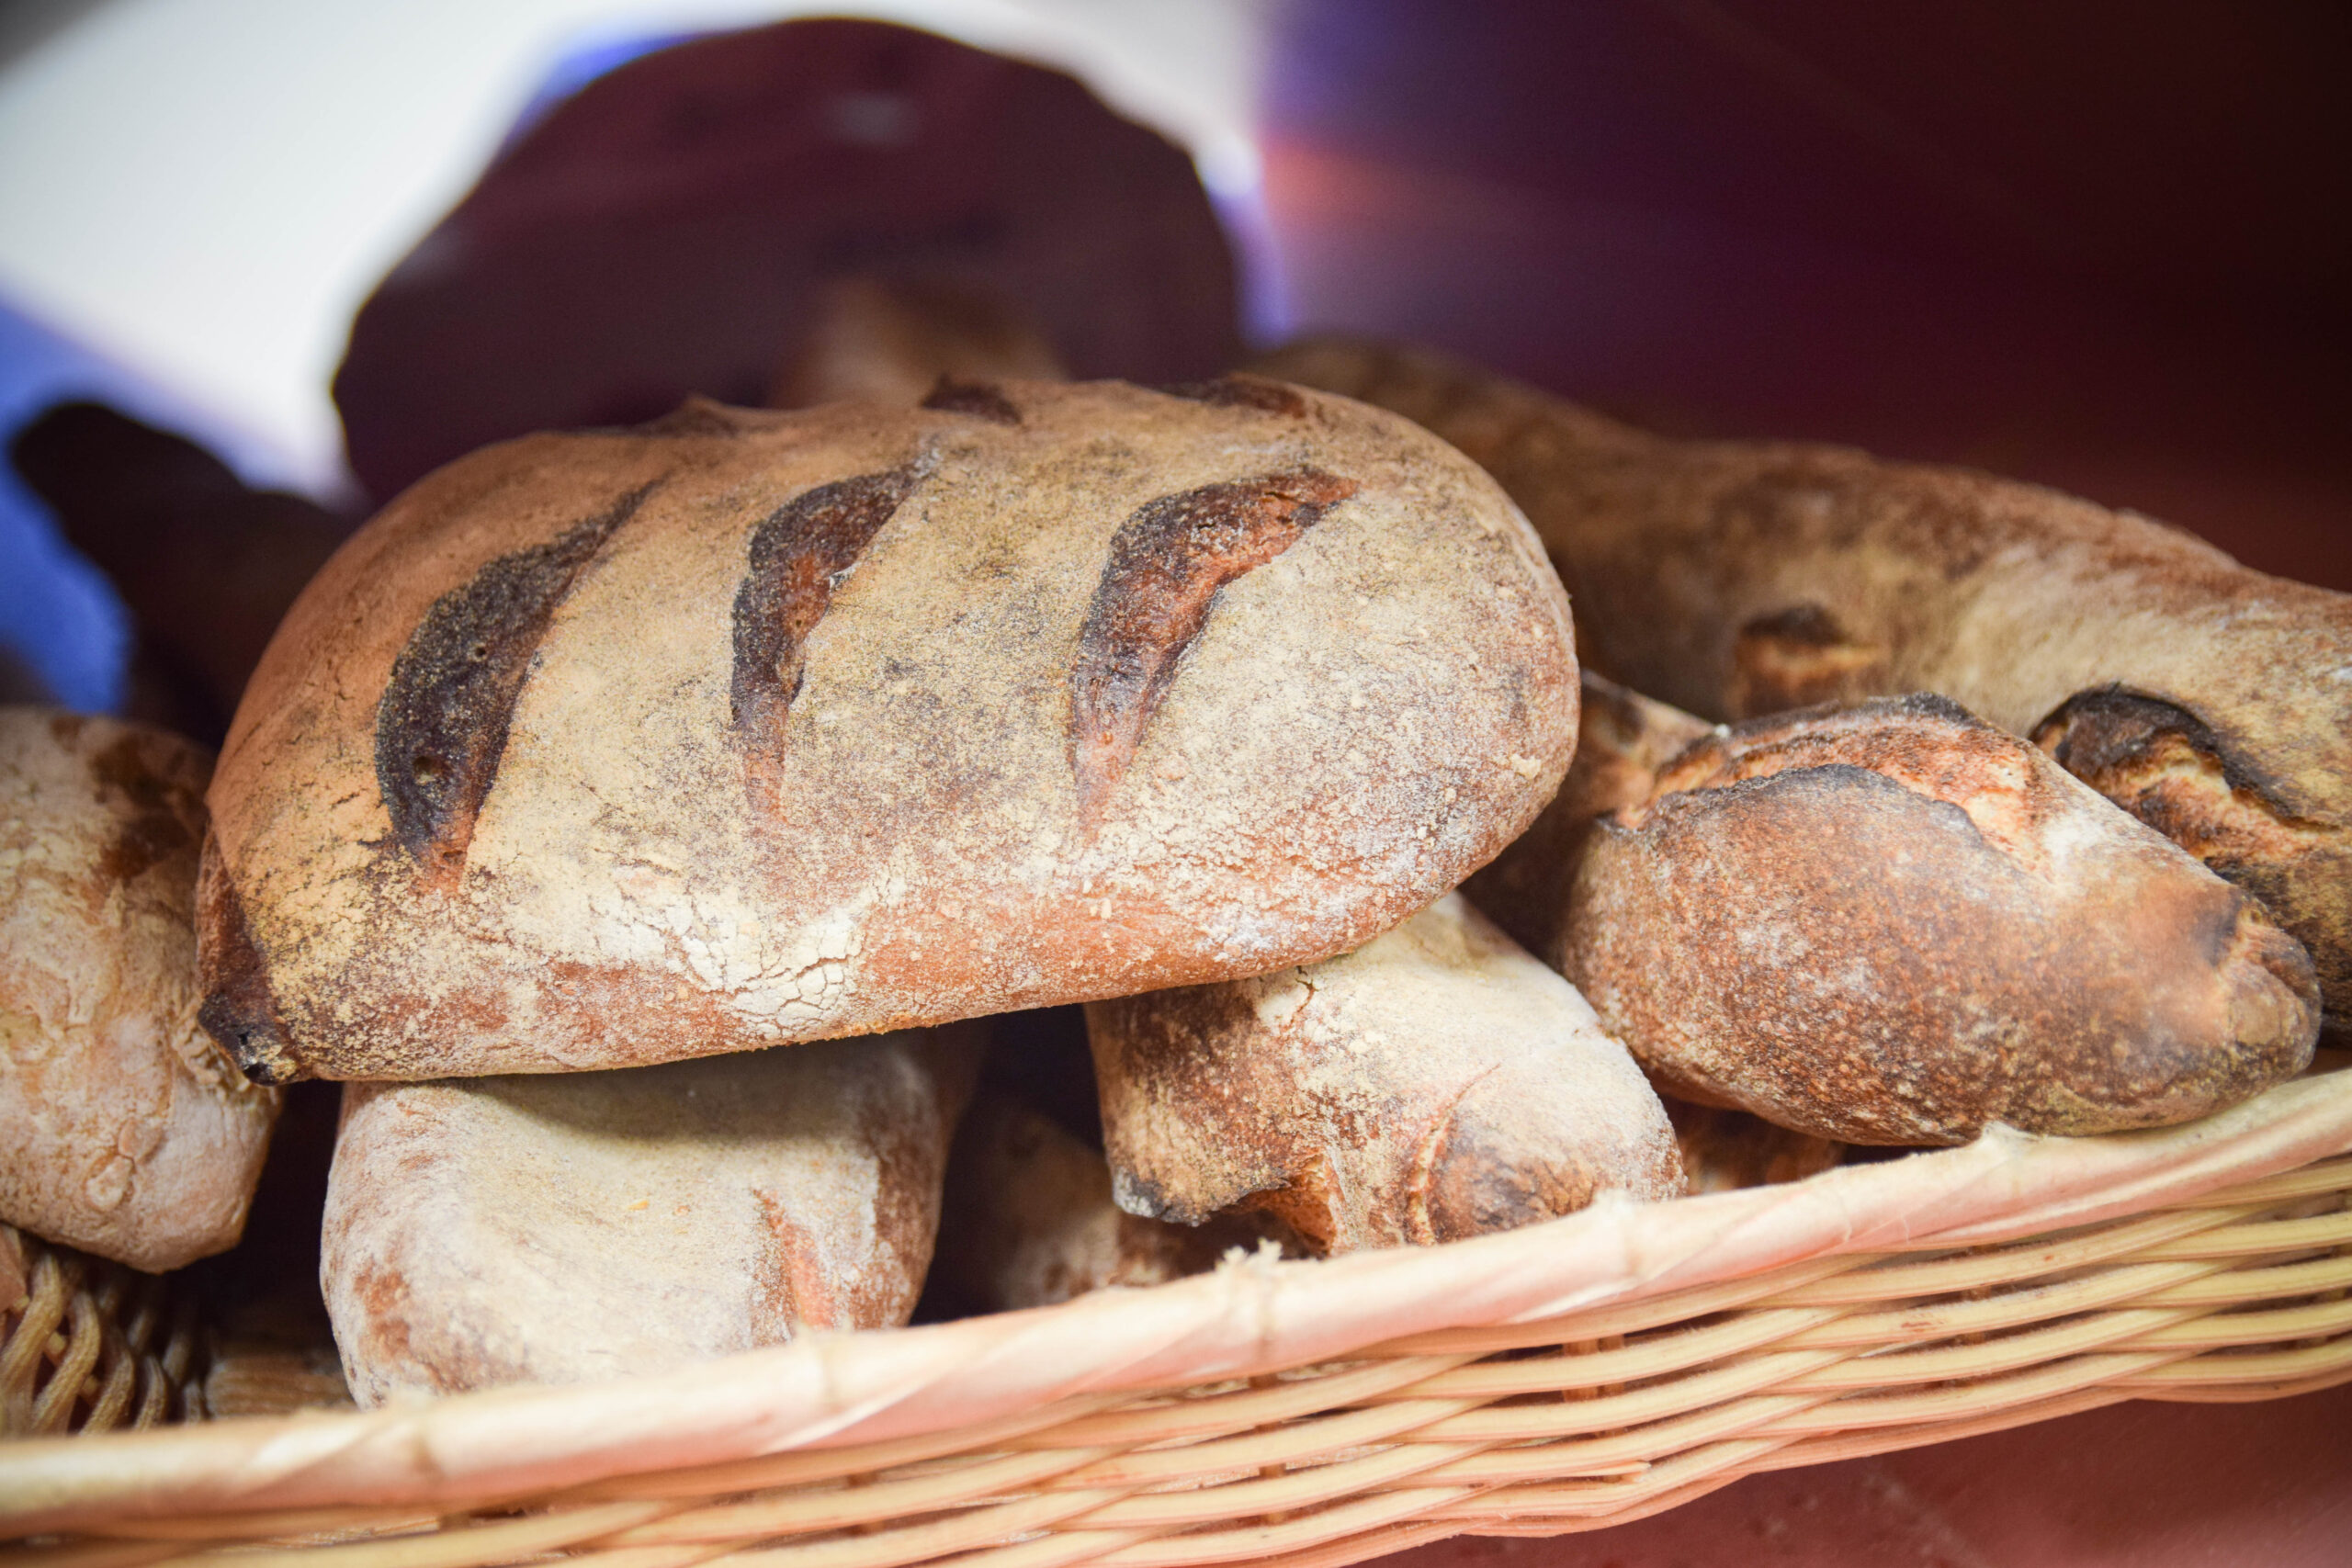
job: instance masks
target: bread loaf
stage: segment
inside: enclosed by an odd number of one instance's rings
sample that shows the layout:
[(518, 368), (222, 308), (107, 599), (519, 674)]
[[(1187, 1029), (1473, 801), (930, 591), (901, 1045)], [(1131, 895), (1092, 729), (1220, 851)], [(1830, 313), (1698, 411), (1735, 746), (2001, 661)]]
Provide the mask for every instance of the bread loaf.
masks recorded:
[(1355, 947), (1454, 885), (1520, 832), (1557, 786), (1574, 743), (1577, 691), (1566, 600), (1527, 525), (1484, 474), (1407, 421), (1340, 400), (1246, 378), (1172, 389), (1009, 383), (944, 410), (837, 405), (787, 415), (697, 405), (638, 432), (538, 436), (482, 451), (419, 484), (363, 529), (306, 590), (265, 656), (222, 752), (202, 909), (208, 1024), (255, 1077), (417, 1077), (613, 1066), (882, 1030), (1279, 969)]
[(0, 1218), (45, 1237), (147, 1270), (165, 1270), (232, 1247), (241, 1234), (277, 1108), (277, 1094), (247, 1083), (230, 1058), (198, 1028), (194, 895), (209, 754), (163, 730), (45, 709), (0, 708)]
[(1462, 891), (1524, 948), (1538, 953), (1555, 951), (1567, 888), (1596, 819), (1611, 811), (1648, 799), (1659, 771), (1688, 747), (1715, 729), (1706, 722), (1583, 670), (1578, 745), (1567, 776), (1554, 799), (1522, 835), (1465, 883)]
[(1304, 344), (1272, 357), (1272, 373), (1392, 407), (1439, 433), (1487, 468), (1529, 513), (1577, 599), (1579, 637), (1602, 672), (1705, 716), (1737, 718), (1834, 699), (1936, 690), (2005, 729), (2037, 739), (2082, 778), (2262, 900), (2311, 952), (2332, 1011), (2352, 1010), (2352, 597), (2250, 571), (2191, 536), (2143, 517), (1970, 471), (1880, 461), (1848, 449), (1792, 443), (1661, 441), (1526, 387), (1432, 358), (1341, 344)]
[(2309, 958), (2256, 902), (2074, 779), (2043, 753), (1937, 697), (1917, 696), (1756, 719), (1691, 748), (1663, 773), (1651, 801), (1601, 819), (1580, 863), (1555, 960), (1668, 1092), (1710, 1104), (1740, 1106), (1802, 1133), (1860, 1145), (1966, 1142), (1994, 1120), (2038, 1133), (2090, 1134), (2180, 1122), (2233, 1102), (2303, 1069), (2317, 1032), (2318, 994)]
[(327, 1198), (321, 1279), (350, 1390), (363, 1406), (405, 1393), (451, 1393), (514, 1382), (563, 1382), (643, 1372), (787, 1340), (805, 1328), (858, 1329), (903, 1324), (915, 1305), (934, 1241), (944, 1162), (977, 1058), (967, 1041), (923, 1032), (619, 1072), (349, 1087)]
[(1268, 1215), (1221, 1215), (1194, 1227), (1125, 1213), (1114, 1201), (1111, 1175), (1103, 1156), (1041, 1113), (1005, 1095), (982, 1091), (958, 1133), (948, 1168), (940, 1237), (929, 1284), (933, 1298), (960, 1315), (1048, 1305), (1104, 1288), (1148, 1286), (1208, 1270), (1231, 1248), (1252, 1253), (1266, 1244), (1281, 1249), (1287, 1232)]
[(1242, 1204), (1276, 1214), (1318, 1253), (1452, 1240), (1575, 1212), (1607, 1189), (1651, 1199), (1679, 1194), (1682, 1179), (1665, 1112), (1623, 1046), (1604, 1034), (1583, 998), (1453, 894), (1355, 953), (1257, 978), (1090, 1004), (1088, 1013), (1116, 1199), (1127, 1212), (1191, 1224)]

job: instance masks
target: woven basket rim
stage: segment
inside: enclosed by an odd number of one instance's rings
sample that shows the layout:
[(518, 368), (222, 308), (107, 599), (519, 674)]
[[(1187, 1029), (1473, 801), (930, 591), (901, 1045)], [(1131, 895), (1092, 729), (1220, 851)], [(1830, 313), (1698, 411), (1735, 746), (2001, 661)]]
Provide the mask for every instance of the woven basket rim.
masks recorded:
[(1230, 1260), (1213, 1273), (1146, 1290), (1102, 1291), (1057, 1306), (895, 1330), (823, 1335), (654, 1375), (586, 1384), (506, 1389), (352, 1413), (252, 1418), (121, 1435), (8, 1442), (0, 1453), (0, 1535), (64, 1530), (110, 1517), (392, 1504), (475, 1503), (630, 1474), (784, 1452), (922, 1437), (1015, 1417), (1057, 1401), (1209, 1384), (1344, 1359), (1416, 1334), (1542, 1320), (1743, 1278), (1806, 1259), (1983, 1246), (2143, 1213), (2352, 1150), (2352, 1072), (2306, 1077), (2185, 1127), (2088, 1138), (2041, 1137), (1999, 1127), (1963, 1147), (1830, 1170), (1800, 1182), (1645, 1204), (1614, 1198), (1557, 1221), (1437, 1247), (1384, 1250), (1323, 1261)]

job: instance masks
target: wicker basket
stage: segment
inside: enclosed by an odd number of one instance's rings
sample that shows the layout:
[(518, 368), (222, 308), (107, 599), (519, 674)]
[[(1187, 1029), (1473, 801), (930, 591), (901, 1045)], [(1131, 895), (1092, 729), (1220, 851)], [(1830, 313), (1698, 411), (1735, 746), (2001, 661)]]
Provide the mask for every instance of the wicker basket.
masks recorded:
[(876, 1568), (949, 1561), (997, 1568), (1340, 1563), (1459, 1532), (1550, 1535), (1661, 1511), (1745, 1474), (1957, 1438), (2132, 1398), (2251, 1401), (2352, 1379), (2352, 1074), (2302, 1079), (2190, 1127), (2086, 1141), (1994, 1133), (1971, 1147), (1830, 1171), (1803, 1182), (1645, 1206), (1616, 1203), (1503, 1236), (1308, 1264), (1233, 1258), (1215, 1274), (1148, 1291), (1099, 1292), (1057, 1308), (872, 1335), (820, 1337), (650, 1380), (497, 1392), (362, 1414), (249, 1420), (0, 1446), (0, 1518), (28, 1543), (11, 1562), (249, 1562), (297, 1548), (360, 1566), (496, 1563), (567, 1552), (610, 1564), (687, 1564), (729, 1552), (800, 1568)]
[(50, 1244), (0, 1224), (0, 1433), (98, 1433), (204, 1418), (195, 1302), (164, 1280)]

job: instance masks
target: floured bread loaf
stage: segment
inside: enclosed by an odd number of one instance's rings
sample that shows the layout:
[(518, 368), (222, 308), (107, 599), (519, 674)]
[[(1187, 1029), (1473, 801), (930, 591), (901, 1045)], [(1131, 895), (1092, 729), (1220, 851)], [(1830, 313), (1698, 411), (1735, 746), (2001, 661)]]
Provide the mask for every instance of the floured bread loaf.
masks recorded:
[(738, 412), (701, 403), (639, 432), (537, 436), (477, 453), (417, 485), (356, 536), (303, 593), (262, 662), (222, 753), (202, 908), (207, 1023), (256, 1077), (416, 1077), (621, 1066), (880, 1030), (1262, 972), (1349, 950), (1456, 884), (1523, 829), (1559, 783), (1574, 744), (1577, 698), (1566, 602), (1531, 531), (1483, 473), (1396, 416), (1265, 381), (1236, 379), (1158, 392), (1120, 383), (960, 387), (943, 408)]
[(1382, 404), (1423, 423), (1486, 467), (1527, 511), (1577, 597), (1579, 633), (1604, 673), (1702, 715), (1735, 719), (1831, 700), (1933, 690), (2053, 751), (2069, 770), (2263, 901), (2312, 953), (2332, 1011), (2352, 1010), (2352, 596), (2256, 573), (2181, 530), (2045, 490), (1964, 470), (1884, 462), (1848, 449), (1796, 443), (1664, 441), (1506, 379), (1428, 356), (1334, 343), (1301, 344), (1269, 360), (1272, 373)]
[(1706, 722), (1601, 678), (1588, 669), (1580, 671), (1581, 701), (1578, 745), (1569, 772), (1555, 797), (1524, 833), (1464, 885), (1463, 891), (1481, 910), (1532, 953), (1553, 952), (1565, 909), (1564, 897), (1597, 818), (1609, 812), (1649, 798), (1659, 771), (1688, 747), (1714, 731)]
[(278, 1105), (277, 1093), (252, 1086), (198, 1026), (194, 893), (209, 755), (162, 730), (41, 708), (0, 708), (0, 1218), (45, 1237), (147, 1270), (167, 1270), (232, 1246), (241, 1234)]
[(1317, 1252), (1446, 1241), (1569, 1213), (1610, 1188), (1646, 1199), (1679, 1195), (1682, 1178), (1666, 1113), (1625, 1049), (1608, 1036), (1576, 989), (1518, 947), (1454, 894), (1351, 954), (1262, 977), (1091, 1004), (1087, 1010), (1117, 1199), (1130, 1212), (1192, 1224), (1241, 1204), (1275, 1213)]
[(868, 1328), (905, 1323), (918, 1296), (933, 1245), (946, 1151), (978, 1059), (960, 1032), (916, 1032), (786, 1051), (752, 1053), (622, 1072), (349, 1087), (327, 1196), (321, 1280), (351, 1392), (363, 1406), (405, 1393), (450, 1393), (511, 1382), (566, 1382), (649, 1371), (787, 1340), (803, 1328)]
[(1148, 1286), (1204, 1271), (1233, 1248), (1253, 1253), (1268, 1242), (1279, 1248), (1294, 1238), (1269, 1214), (1228, 1214), (1194, 1227), (1126, 1213), (1114, 1201), (1111, 1174), (1102, 1155), (1037, 1111), (1002, 1095), (983, 1090), (963, 1122), (948, 1167), (940, 1237), (929, 1284), (938, 1299), (965, 1315), (1047, 1305), (1105, 1288)]
[(1738, 1106), (1820, 1138), (1879, 1145), (1964, 1143), (1995, 1120), (2032, 1132), (2089, 1134), (2183, 1122), (2301, 1071), (2313, 1049), (2320, 1003), (2309, 956), (2255, 900), (2091, 791), (2029, 743), (1977, 721), (1946, 699), (1922, 696), (1793, 713), (1747, 723), (1686, 750), (1661, 776), (1652, 800), (1601, 819), (1582, 858), (1555, 960), (1668, 1092), (1704, 1103)]

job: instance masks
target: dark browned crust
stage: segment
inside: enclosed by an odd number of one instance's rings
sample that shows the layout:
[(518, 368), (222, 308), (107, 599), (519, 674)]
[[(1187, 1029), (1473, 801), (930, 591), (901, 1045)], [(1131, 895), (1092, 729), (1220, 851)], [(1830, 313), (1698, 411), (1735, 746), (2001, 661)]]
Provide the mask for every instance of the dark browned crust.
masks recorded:
[(1169, 396), (1219, 407), (1245, 407), (1286, 417), (1304, 417), (1306, 405), (1296, 390), (1280, 381), (1243, 373), (1232, 373), (1204, 381), (1170, 384), (1152, 389)]
[(2196, 857), (2212, 871), (2255, 894), (2312, 953), (2324, 991), (2339, 996), (2352, 982), (2352, 911), (2312, 893), (2352, 873), (2352, 854), (2341, 834), (2287, 808), (2276, 785), (2197, 716), (2179, 705), (2118, 684), (2075, 694), (2034, 728), (2031, 739), (2069, 772)]
[(256, 945), (232, 874), (220, 855), (216, 841), (209, 833), (202, 846), (197, 891), (199, 980), (205, 995), (198, 1010), (198, 1025), (234, 1059), (248, 1079), (264, 1086), (280, 1086), (307, 1076), (293, 1053), (281, 1023), (266, 958)]
[(962, 414), (1006, 425), (1018, 425), (1023, 422), (1020, 411), (996, 384), (943, 374), (918, 406), (924, 410)]
[(629, 491), (602, 513), (576, 524), (553, 541), (497, 558), (433, 604), (395, 661), (377, 713), (375, 760), (378, 784), (391, 822), (393, 840), (435, 880), (452, 880), (460, 872), (480, 811), (494, 781), (516, 704), (553, 615), (595, 556), (655, 489), (658, 481)]
[(816, 487), (775, 512), (754, 529), (748, 547), (749, 568), (733, 606), (732, 721), (755, 767), (779, 745), (784, 721), (802, 685), (804, 645), (877, 532), (913, 491), (928, 469), (912, 463)]
[(1357, 492), (1357, 482), (1310, 467), (1251, 479), (1202, 486), (1150, 502), (1127, 518), (1115, 535), (1083, 629), (1070, 674), (1072, 766), (1082, 813), (1091, 811), (1121, 779), (1184, 654), (1204, 627), (1222, 586), (1279, 557), (1320, 519), (1326, 510)]

